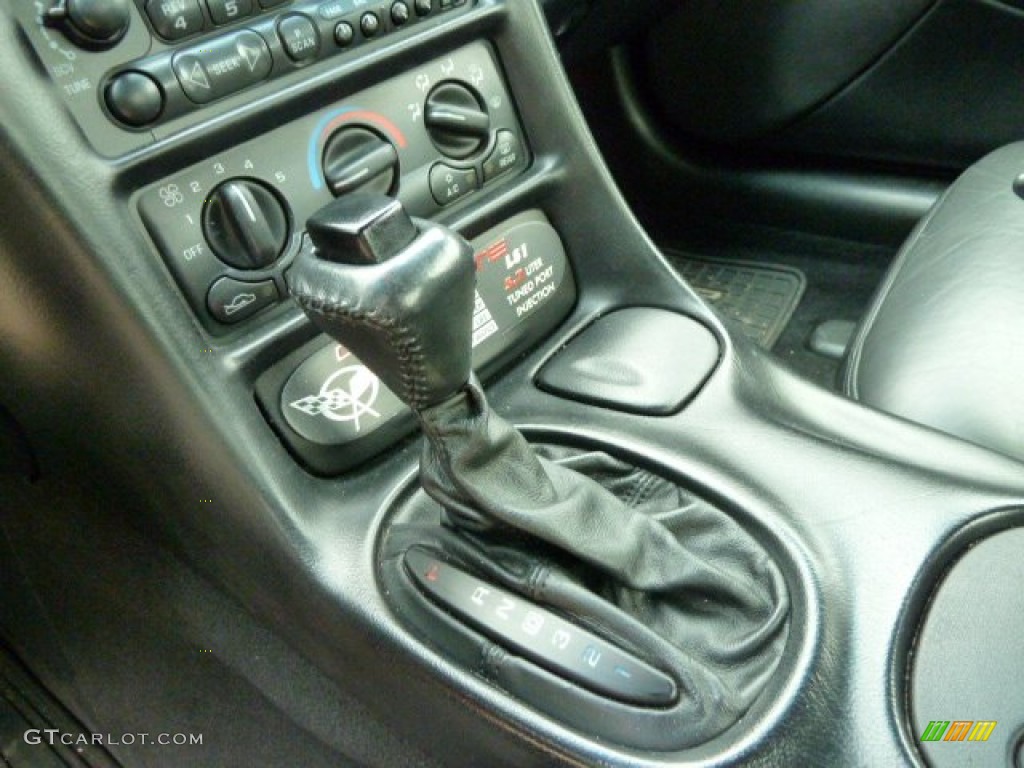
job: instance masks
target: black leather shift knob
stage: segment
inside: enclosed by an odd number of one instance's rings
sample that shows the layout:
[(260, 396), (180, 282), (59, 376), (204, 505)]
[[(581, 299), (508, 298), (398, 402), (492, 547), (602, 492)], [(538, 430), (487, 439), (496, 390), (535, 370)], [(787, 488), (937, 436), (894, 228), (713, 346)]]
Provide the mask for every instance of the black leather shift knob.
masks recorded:
[(306, 226), (314, 247), (301, 251), (287, 277), (293, 298), (317, 326), (356, 354), (397, 396), (417, 411), (451, 397), (465, 386), (471, 373), (471, 320), (474, 301), (475, 271), (472, 248), (462, 237), (444, 227), (425, 221), (412, 222), (396, 200), (378, 195), (356, 192), (330, 203), (309, 219)]

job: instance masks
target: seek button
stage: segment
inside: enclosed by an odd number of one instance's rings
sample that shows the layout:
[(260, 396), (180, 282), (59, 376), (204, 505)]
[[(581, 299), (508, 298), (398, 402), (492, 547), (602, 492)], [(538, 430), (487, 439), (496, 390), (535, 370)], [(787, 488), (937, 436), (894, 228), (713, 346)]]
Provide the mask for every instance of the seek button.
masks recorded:
[(172, 68), (187, 97), (195, 103), (204, 104), (241, 90), (266, 78), (271, 71), (271, 58), (269, 50), (262, 38), (254, 32), (246, 30), (216, 38), (199, 47), (190, 48), (175, 55), (172, 61)]

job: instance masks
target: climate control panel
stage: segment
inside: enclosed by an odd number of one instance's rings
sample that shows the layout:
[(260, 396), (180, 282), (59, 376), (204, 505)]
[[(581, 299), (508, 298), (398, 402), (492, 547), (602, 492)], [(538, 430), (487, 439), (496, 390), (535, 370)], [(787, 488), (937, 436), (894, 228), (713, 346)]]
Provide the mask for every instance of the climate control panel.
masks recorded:
[(222, 333), (286, 298), (285, 272), (303, 243), (305, 219), (333, 198), (363, 189), (397, 196), (412, 215), (426, 218), (522, 171), (529, 164), (523, 133), (489, 45), (476, 43), (428, 63), (186, 169), (139, 191), (133, 198), (143, 222), (196, 314), (211, 333)]

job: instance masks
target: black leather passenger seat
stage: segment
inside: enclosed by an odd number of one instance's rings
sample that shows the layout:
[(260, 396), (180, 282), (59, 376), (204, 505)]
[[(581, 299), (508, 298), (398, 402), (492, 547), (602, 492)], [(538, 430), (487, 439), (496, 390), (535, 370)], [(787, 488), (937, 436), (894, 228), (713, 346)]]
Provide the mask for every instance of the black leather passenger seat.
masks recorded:
[(1024, 204), (1024, 143), (1016, 143), (995, 151), (968, 169), (950, 188), (915, 229), (893, 263), (851, 344), (844, 372), (843, 389), (849, 396), (885, 411), (934, 428), (1019, 459), (1024, 459)]

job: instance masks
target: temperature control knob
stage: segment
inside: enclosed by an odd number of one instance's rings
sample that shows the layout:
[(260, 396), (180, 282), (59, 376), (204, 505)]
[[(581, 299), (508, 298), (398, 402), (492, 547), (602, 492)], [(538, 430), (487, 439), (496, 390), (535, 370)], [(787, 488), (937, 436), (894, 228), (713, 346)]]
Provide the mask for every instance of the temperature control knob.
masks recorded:
[(336, 131), (328, 140), (323, 155), (323, 173), (328, 186), (336, 197), (358, 190), (385, 195), (394, 193), (398, 174), (399, 157), (394, 145), (370, 129), (357, 126), (349, 126)]
[(453, 159), (464, 159), (481, 149), (488, 141), (490, 130), (490, 121), (488, 113), (476, 95), (467, 86), (454, 82), (443, 82), (428, 95), (424, 111), (424, 124), (434, 144), (441, 153)]
[(262, 182), (246, 179), (235, 179), (224, 183), (213, 190), (203, 210), (203, 230), (209, 245), (222, 261), (236, 268), (250, 270), (263, 268), (274, 262), (284, 250), (288, 236), (288, 216), (283, 204), (272, 190)]
[(129, 26), (131, 0), (59, 0), (44, 15), (44, 21), (47, 25), (58, 28), (74, 43), (84, 48), (99, 50), (114, 46), (125, 34)]

